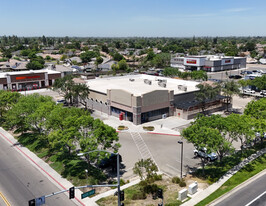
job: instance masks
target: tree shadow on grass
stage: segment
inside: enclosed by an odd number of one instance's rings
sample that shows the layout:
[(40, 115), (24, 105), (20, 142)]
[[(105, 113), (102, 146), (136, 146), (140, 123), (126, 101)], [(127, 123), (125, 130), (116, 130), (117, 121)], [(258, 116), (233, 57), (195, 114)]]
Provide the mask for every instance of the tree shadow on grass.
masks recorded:
[[(92, 180), (94, 181), (89, 181), (90, 183), (97, 184), (107, 179), (105, 175), (102, 171), (95, 167), (91, 165), (87, 165), (89, 164), (83, 160), (80, 159), (75, 156), (72, 156), (64, 160), (63, 161), (64, 167), (62, 172), (61, 175), (65, 178), (70, 177), (68, 178), (75, 177), (80, 179), (84, 179), (89, 178), (87, 179)], [(88, 171), (87, 175), (85, 171), (86, 170)]]

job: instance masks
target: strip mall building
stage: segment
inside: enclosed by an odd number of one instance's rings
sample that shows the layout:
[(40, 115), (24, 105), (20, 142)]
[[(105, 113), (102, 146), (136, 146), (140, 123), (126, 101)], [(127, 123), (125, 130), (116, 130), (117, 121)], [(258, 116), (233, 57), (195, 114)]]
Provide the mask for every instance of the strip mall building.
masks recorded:
[(28, 71), (10, 72), (6, 72), (0, 73), (0, 90), (10, 90), (15, 91), (28, 90), (40, 88), (44, 88), (52, 85), (57, 78), (61, 78), (61, 73), (57, 71), (49, 70), (31, 70), (33, 71)]
[(244, 57), (238, 57), (218, 56), (211, 55), (203, 56), (188, 56), (182, 57), (178, 55), (173, 55), (171, 59), (171, 65), (172, 67), (181, 68), (187, 70), (203, 70), (209, 72), (214, 72), (228, 70), (232, 70), (237, 69), (246, 68), (246, 58)]
[[(190, 119), (196, 116), (201, 111), (201, 107), (199, 106), (199, 102), (195, 101), (195, 93), (199, 90), (196, 86), (200, 83), (199, 82), (176, 79), (147, 75), (141, 74), (143, 75), (134, 75), (117, 77), (103, 78), (99, 78), (86, 81), (91, 93), (88, 94), (88, 108), (102, 112), (128, 121), (132, 121), (136, 125), (170, 116), (175, 116), (186, 119)], [(220, 96), (213, 100), (206, 104), (208, 112), (212, 112), (224, 109), (224, 97)]]

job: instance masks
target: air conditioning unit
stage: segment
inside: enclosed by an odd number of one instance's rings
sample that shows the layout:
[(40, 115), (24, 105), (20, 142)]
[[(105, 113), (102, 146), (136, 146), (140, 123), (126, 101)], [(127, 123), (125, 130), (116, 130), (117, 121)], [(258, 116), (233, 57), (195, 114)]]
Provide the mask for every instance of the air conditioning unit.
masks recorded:
[(178, 90), (185, 91), (187, 91), (187, 86), (183, 85), (178, 85)]
[(158, 82), (158, 85), (165, 88), (166, 87), (166, 83), (164, 82)]
[(152, 84), (151, 80), (145, 79), (144, 78), (144, 83), (150, 85)]

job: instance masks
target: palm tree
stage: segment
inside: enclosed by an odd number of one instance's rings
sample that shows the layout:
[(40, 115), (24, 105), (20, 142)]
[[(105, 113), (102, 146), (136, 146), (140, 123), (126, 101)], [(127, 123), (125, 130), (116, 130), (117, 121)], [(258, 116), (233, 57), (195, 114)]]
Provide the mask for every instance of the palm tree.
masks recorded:
[(196, 100), (200, 102), (201, 104), (202, 112), (205, 116), (205, 112), (206, 106), (207, 101), (213, 100), (220, 92), (220, 88), (219, 85), (212, 86), (209, 84), (203, 83), (205, 84), (198, 84), (197, 87), (200, 90), (194, 95), (196, 96)]
[(226, 112), (228, 112), (228, 110), (229, 102), (231, 101), (232, 97), (234, 94), (239, 94), (240, 92), (240, 88), (239, 90), (240, 85), (236, 82), (232, 80), (231, 81), (227, 81), (223, 82), (221, 86), (223, 94), (226, 96)]

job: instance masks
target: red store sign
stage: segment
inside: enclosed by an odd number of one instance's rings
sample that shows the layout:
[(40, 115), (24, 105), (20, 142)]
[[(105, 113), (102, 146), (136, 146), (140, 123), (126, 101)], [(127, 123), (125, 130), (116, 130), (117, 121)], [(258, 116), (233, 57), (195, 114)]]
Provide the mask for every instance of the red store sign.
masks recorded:
[(197, 60), (187, 60), (186, 62), (189, 64), (196, 64), (197, 62)]
[(225, 60), (225, 63), (230, 63), (232, 61), (230, 60)]
[(31, 79), (33, 79), (40, 78), (40, 76), (36, 75), (34, 76), (28, 76), (16, 77), (16, 80)]

